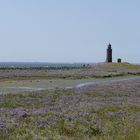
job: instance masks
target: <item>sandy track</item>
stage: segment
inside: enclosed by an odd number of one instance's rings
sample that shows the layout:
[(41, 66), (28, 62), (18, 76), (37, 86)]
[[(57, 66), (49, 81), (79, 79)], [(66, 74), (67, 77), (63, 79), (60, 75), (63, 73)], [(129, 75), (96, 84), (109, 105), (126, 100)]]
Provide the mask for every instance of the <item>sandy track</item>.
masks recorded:
[(1, 94), (10, 93), (27, 92), (34, 92), (43, 90), (64, 89), (71, 88), (69, 89), (76, 88), (83, 88), (88, 86), (97, 85), (106, 85), (117, 82), (123, 82), (135, 80), (139, 80), (140, 78), (140, 76), (134, 76), (132, 77), (122, 77), (116, 78), (98, 79), (93, 79), (73, 80), (65, 80), (59, 79), (55, 80), (22, 80), (18, 81), (14, 80), (9, 82), (9, 81), (0, 82), (0, 92)]

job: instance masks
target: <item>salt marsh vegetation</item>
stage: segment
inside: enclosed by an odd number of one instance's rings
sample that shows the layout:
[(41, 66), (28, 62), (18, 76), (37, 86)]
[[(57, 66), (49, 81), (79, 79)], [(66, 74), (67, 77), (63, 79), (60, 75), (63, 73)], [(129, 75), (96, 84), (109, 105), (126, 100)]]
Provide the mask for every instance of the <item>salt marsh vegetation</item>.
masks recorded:
[[(26, 86), (39, 88), (42, 84), (45, 87), (49, 84), (56, 88), (47, 89), (36, 91), (28, 91), (21, 90), (16, 92), (11, 90), (7, 91), (5, 89), (5, 94), (0, 94), (0, 140), (30, 140), (34, 139), (41, 140), (77, 140), (81, 139), (86, 140), (131, 140), (140, 140), (140, 79), (138, 76), (132, 78), (128, 78), (122, 77), (126, 80), (118, 80), (110, 81), (115, 78), (107, 79), (92, 79), (92, 75), (89, 79), (82, 78), (83, 82), (88, 82), (91, 80), (103, 81), (101, 82), (96, 82), (93, 84), (88, 84), (81, 86), (76, 86), (81, 79), (77, 82), (74, 83), (74, 79), (69, 80), (69, 77), (64, 79), (60, 78), (60, 76), (54, 79), (52, 77), (47, 79), (37, 78), (38, 74), (37, 73), (36, 77), (29, 76), (29, 79), (25, 79), (21, 76), (14, 78), (5, 79), (4, 81), (0, 81), (1, 88), (9, 84), (16, 86)], [(55, 85), (57, 80), (59, 80), (60, 87), (55, 87)], [(65, 87), (70, 86), (68, 82), (70, 82), (75, 86), (70, 85), (72, 88), (67, 88)], [(114, 70), (114, 66), (111, 66), (108, 71)], [(96, 72), (94, 70), (93, 73), (89, 75), (91, 75)], [(62, 86), (65, 82), (66, 86)], [(122, 68), (117, 71), (122, 71)], [(139, 70), (134, 69), (135, 72)], [(87, 74), (84, 68), (84, 72)], [(129, 73), (131, 70), (129, 68)], [(19, 74), (21, 75), (23, 71)]]

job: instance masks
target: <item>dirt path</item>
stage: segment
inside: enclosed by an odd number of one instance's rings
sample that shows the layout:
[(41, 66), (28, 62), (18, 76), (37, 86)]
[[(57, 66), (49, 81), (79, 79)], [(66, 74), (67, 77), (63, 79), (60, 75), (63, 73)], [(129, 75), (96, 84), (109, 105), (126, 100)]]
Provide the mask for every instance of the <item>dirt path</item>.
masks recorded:
[(93, 85), (97, 85), (101, 84), (101, 85), (113, 83), (118, 82), (134, 80), (140, 79), (140, 76), (134, 76), (132, 77), (120, 77), (116, 78), (98, 79), (91, 79), (73, 80), (63, 80), (59, 79), (55, 80), (56, 79), (52, 80), (22, 80), (18, 81), (14, 80), (12, 81), (8, 81), (0, 82), (0, 94), (11, 93), (28, 92), (33, 92), (37, 91), (53, 89), (60, 88), (85, 88), (83, 87)]
[(122, 78), (116, 78), (104, 79), (94, 80), (93, 82), (93, 80), (90, 82), (83, 83), (76, 86), (77, 88), (86, 87), (84, 86), (94, 85), (99, 84), (97, 85), (102, 84), (108, 84), (118, 82), (128, 81), (132, 80), (136, 80), (140, 79), (140, 76), (134, 76), (132, 77), (122, 77), (124, 78), (120, 77)]

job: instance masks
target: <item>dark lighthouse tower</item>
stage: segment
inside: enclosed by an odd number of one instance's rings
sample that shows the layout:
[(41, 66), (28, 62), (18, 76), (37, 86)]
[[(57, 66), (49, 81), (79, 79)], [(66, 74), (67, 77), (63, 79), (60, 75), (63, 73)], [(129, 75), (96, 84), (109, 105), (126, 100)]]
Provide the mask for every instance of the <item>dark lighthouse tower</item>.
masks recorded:
[(110, 42), (107, 49), (107, 55), (106, 62), (108, 63), (112, 63), (112, 48)]

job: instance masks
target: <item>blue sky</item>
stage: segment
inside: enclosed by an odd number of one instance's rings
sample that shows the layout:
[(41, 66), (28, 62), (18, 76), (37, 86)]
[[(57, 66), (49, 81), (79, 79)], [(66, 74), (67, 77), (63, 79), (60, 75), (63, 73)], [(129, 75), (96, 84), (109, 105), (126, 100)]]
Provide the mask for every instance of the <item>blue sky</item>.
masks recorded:
[(140, 0), (71, 0), (0, 0), (0, 61), (28, 61), (37, 62), (35, 61), (44, 62), (101, 62), (105, 60), (105, 53), (107, 46), (109, 42), (112, 44), (114, 56), (114, 62), (117, 58), (121, 58), (125, 61), (133, 63), (140, 63)]

